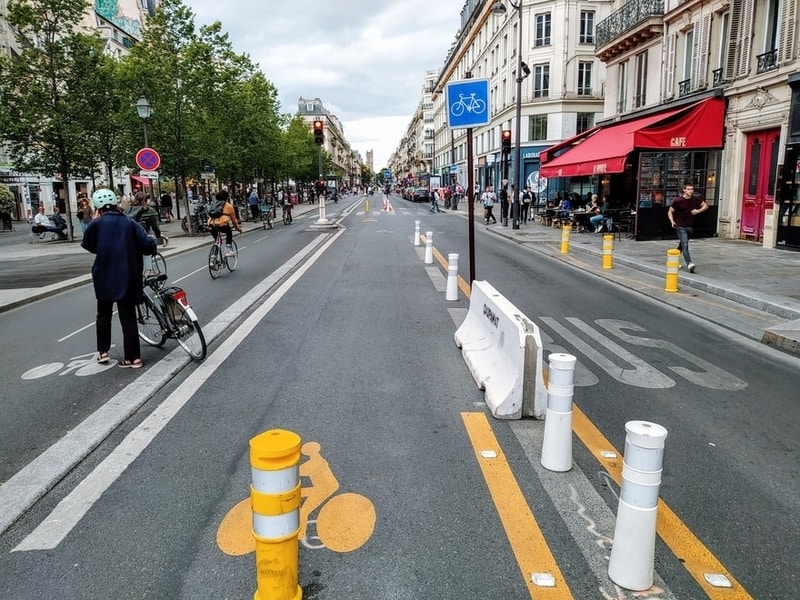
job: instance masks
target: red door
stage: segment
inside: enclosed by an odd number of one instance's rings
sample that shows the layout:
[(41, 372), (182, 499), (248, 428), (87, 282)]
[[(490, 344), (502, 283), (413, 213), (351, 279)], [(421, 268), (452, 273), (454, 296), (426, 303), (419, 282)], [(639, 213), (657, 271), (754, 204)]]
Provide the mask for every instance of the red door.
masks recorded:
[(780, 129), (749, 133), (746, 142), (746, 153), (741, 217), (740, 222), (740, 237), (757, 240), (761, 240), (763, 236), (765, 210), (773, 205), (775, 189), (775, 180), (779, 154), (779, 147)]

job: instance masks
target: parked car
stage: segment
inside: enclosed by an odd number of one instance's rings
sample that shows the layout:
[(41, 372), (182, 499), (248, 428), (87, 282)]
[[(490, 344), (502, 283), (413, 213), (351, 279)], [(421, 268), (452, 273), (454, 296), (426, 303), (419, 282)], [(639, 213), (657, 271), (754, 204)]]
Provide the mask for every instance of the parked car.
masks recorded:
[(430, 193), (428, 188), (422, 187), (417, 187), (414, 189), (412, 201), (417, 202), (430, 202)]

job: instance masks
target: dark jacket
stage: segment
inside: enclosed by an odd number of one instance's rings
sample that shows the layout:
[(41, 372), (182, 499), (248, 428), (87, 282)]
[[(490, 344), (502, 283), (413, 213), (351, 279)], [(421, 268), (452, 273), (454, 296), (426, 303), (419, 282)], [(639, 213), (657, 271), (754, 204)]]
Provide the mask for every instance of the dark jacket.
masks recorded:
[(92, 270), (93, 281), (96, 298), (102, 301), (116, 301), (128, 298), (137, 303), (141, 301), (143, 286), (143, 255), (155, 253), (157, 248), (155, 239), (147, 235), (142, 226), (118, 211), (110, 211), (92, 221), (88, 226), (81, 242), (83, 248), (96, 255)]

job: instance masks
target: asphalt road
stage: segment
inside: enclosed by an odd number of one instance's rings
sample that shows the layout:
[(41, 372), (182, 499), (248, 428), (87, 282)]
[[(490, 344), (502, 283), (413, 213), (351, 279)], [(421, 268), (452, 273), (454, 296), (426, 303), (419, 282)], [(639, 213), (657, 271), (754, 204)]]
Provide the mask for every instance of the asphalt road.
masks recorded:
[[(67, 433), (78, 431), (91, 415), (114, 404), (132, 403), (118, 425), (113, 423), (81, 461), (51, 484), (52, 489), (0, 537), (0, 598), (249, 598), (256, 587), (252, 552), (234, 556), (222, 552), (217, 531), (231, 527), (246, 541), (250, 523), (230, 517), (250, 487), (247, 440), (263, 431), (283, 427), (316, 444), (328, 467), (305, 466), (304, 487), (317, 488), (333, 474), (339, 487), (317, 507), (299, 558), (304, 598), (697, 598), (791, 598), (796, 587), (800, 527), (786, 515), (799, 514), (800, 481), (794, 447), (800, 412), (795, 401), (800, 362), (575, 269), (479, 231), (476, 237), (477, 277), (488, 280), (541, 328), (547, 352), (564, 350), (579, 357), (574, 403), (611, 447), (622, 453), (626, 420), (647, 419), (668, 428), (661, 499), (737, 584), (717, 597), (694, 579), (705, 558), (691, 539), (672, 549), (675, 524), (666, 527), (656, 546), (656, 586), (643, 596), (616, 587), (605, 574), (619, 489), (582, 426), (576, 423), (572, 471), (557, 476), (539, 467), (542, 422), (486, 420), (487, 409), (452, 339), (469, 300), (444, 301), (442, 267), (422, 265), (420, 248), (412, 246), (414, 220), (421, 220), (441, 253), (459, 252), (461, 277), (468, 277), (466, 222), (455, 215), (426, 215), (426, 207), (395, 200), (395, 213), (370, 212), (348, 202), (338, 205), (345, 227), (333, 233), (309, 231), (303, 223), (241, 237), (241, 269), (210, 281), (201, 249), (169, 260), (170, 277), (185, 288), (213, 344), (204, 364), (189, 363), (173, 343), (142, 353), (148, 368), (138, 372), (115, 369), (79, 374), (70, 361), (93, 350), (91, 287), (84, 286), (0, 316), (5, 340), (16, 349), (1, 368), (10, 390), (0, 422), (1, 481), (7, 480)], [(474, 426), (485, 418), (521, 494), (515, 501), (513, 485), (497, 490), (483, 471)], [(358, 500), (338, 516), (358, 530), (374, 509), (375, 527), (360, 545), (328, 528), (325, 505), (342, 506), (336, 498)], [(547, 551), (553, 554), (569, 589), (532, 588), (528, 567)], [(528, 528), (529, 510), (548, 544), (541, 552), (515, 546), (513, 530)], [(511, 531), (501, 516), (508, 507), (520, 518)], [(35, 369), (59, 363), (60, 369)]]

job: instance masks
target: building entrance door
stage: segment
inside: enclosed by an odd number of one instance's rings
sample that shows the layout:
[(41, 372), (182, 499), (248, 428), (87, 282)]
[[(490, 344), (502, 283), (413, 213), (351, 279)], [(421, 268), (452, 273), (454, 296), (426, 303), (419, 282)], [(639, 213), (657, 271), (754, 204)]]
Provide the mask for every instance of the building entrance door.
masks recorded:
[(766, 209), (772, 207), (775, 199), (775, 181), (779, 155), (780, 128), (748, 134), (746, 142), (746, 155), (744, 169), (744, 179), (740, 228), (740, 238), (760, 241), (763, 237), (765, 214)]

